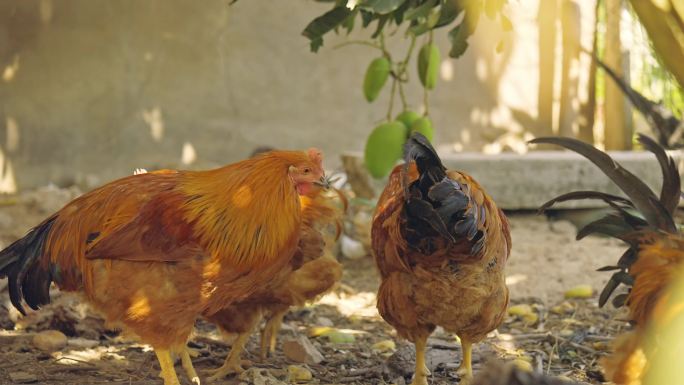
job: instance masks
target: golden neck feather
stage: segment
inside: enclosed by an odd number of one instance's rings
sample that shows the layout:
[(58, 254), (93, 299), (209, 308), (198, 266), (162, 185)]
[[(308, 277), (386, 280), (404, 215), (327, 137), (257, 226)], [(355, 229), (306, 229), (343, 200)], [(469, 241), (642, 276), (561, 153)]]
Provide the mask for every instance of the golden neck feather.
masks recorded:
[(186, 207), (186, 219), (193, 224), (200, 243), (223, 263), (228, 262), (237, 267), (251, 267), (262, 266), (276, 258), (285, 250), (293, 248), (301, 220), (299, 198), (292, 182), (288, 175), (289, 160), (273, 156), (264, 156), (243, 161), (215, 170), (200, 172), (188, 172), (181, 184), (181, 191), (188, 196)]

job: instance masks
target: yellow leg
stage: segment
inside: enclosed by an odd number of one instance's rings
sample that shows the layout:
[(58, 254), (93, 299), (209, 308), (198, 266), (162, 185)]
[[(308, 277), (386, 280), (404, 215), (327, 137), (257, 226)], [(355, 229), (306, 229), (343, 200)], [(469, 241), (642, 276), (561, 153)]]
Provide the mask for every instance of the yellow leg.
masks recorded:
[(416, 369), (414, 374), (414, 378), (411, 385), (428, 385), (427, 377), (430, 373), (427, 367), (425, 357), (426, 353), (427, 341), (427, 335), (426, 337), (422, 337), (415, 342), (416, 354)]
[(467, 383), (471, 380), (473, 376), (472, 367), (472, 342), (469, 341), (461, 337), (461, 343), (462, 347), (463, 355), (462, 361), (456, 373), (461, 377), (461, 383)]
[(282, 324), (282, 320), (287, 311), (288, 310), (276, 313), (275, 315), (268, 320), (261, 334), (261, 344), (260, 356), (262, 362), (268, 357), (269, 353), (275, 352), (276, 345), (278, 332), (279, 332)]
[(164, 381), (164, 385), (180, 385), (179, 381), (176, 374), (174, 367), (174, 362), (171, 356), (171, 352), (168, 350), (159, 350), (155, 349), (155, 353), (160, 364), (161, 372), (160, 377), (162, 377)]
[(248, 339), (252, 331), (248, 331), (239, 335), (232, 345), (230, 353), (226, 358), (223, 365), (219, 368), (211, 371), (212, 375), (208, 379), (212, 381), (223, 378), (229, 374), (238, 373), (238, 374), (244, 371), (241, 365), (241, 354)]
[(200, 385), (200, 380), (192, 364), (190, 351), (187, 347), (182, 350), (180, 354), (182, 366), (184, 369), (188, 377), (193, 384)]

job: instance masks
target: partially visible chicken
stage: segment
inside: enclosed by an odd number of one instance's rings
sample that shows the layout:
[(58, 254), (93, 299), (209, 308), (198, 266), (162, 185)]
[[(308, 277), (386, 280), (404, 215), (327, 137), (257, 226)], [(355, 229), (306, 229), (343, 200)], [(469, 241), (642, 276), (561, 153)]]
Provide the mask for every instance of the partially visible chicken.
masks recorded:
[(180, 353), (183, 368), (192, 382), (200, 383), (185, 345), (197, 317), (201, 314), (211, 315), (234, 302), (241, 301), (274, 279), (293, 257), (299, 241), (301, 221), (300, 196), (307, 194), (325, 181), (322, 165), (322, 155), (316, 148), (305, 151), (277, 151), (208, 171), (161, 171), (131, 176), (114, 181), (77, 198), (0, 252), (0, 277), (8, 277), (10, 297), (14, 306), (24, 314), (22, 299), (34, 310), (50, 302), (49, 289), (53, 280), (61, 290), (82, 292), (87, 301), (100, 311), (110, 325), (121, 328), (153, 347), (159, 361), (165, 385), (179, 385), (172, 359), (172, 352)]
[(416, 370), (412, 385), (426, 385), (429, 372), (425, 363), (427, 339), (437, 325), (460, 337), (463, 349), (463, 358), (459, 371), (464, 382), (472, 378), (471, 356), (472, 344), (480, 341), (501, 323), (505, 315), (509, 297), (504, 275), (504, 268), (510, 252), (511, 241), (507, 218), (475, 180), (463, 172), (447, 171), (429, 142), (423, 135), (416, 133), (408, 141), (406, 148), (405, 165), (395, 167), (378, 202), (372, 225), (372, 249), (382, 280), (378, 295), (378, 309), (382, 317), (397, 330), (398, 334), (416, 345)]
[[(609, 266), (599, 269), (603, 271), (616, 270), (598, 299), (602, 307), (621, 283), (629, 286), (629, 293), (618, 295), (612, 300), (615, 306), (627, 305), (635, 329), (618, 337), (613, 345), (614, 352), (602, 362), (607, 379), (620, 385), (654, 384), (644, 378), (654, 378), (660, 374), (649, 370), (654, 363), (662, 366), (663, 362), (652, 359), (664, 350), (684, 353), (684, 338), (674, 339), (663, 339), (661, 335), (666, 327), (675, 327), (674, 320), (684, 321), (684, 299), (680, 294), (677, 301), (673, 303), (674, 288), (678, 284), (675, 279), (684, 268), (684, 237), (677, 229), (673, 217), (681, 196), (679, 173), (674, 162), (656, 142), (642, 134), (638, 140), (646, 149), (654, 153), (659, 162), (663, 175), (663, 184), (660, 197), (656, 196), (644, 182), (614, 161), (606, 154), (583, 142), (568, 138), (538, 138), (531, 142), (557, 144), (579, 153), (594, 163), (627, 195), (628, 199), (600, 192), (590, 191), (581, 191), (565, 194), (546, 203), (539, 210), (544, 210), (559, 202), (575, 199), (599, 199), (604, 201), (614, 210), (611, 214), (589, 224), (579, 231), (577, 239), (596, 232), (626, 241), (629, 247), (615, 266)], [(678, 378), (670, 378), (670, 384), (683, 384), (684, 378), (680, 373)]]
[(284, 316), (292, 306), (302, 306), (306, 301), (311, 301), (333, 288), (341, 280), (342, 266), (330, 252), (341, 231), (341, 215), (346, 206), (346, 201), (341, 192), (337, 191), (337, 195), (342, 201), (342, 209), (334, 206), (333, 197), (326, 196), (324, 191), (317, 190), (300, 198), (302, 213), (301, 235), (298, 248), (289, 266), (283, 268), (276, 278), (248, 298), (232, 305), (212, 315), (206, 316), (207, 320), (217, 325), (223, 333), (238, 334), (232, 345), (231, 350), (223, 365), (215, 371), (210, 379), (218, 379), (232, 373), (242, 373), (241, 355), (247, 340), (263, 316), (266, 320), (266, 324), (261, 334), (261, 359), (265, 359), (268, 353), (275, 350), (276, 338)]

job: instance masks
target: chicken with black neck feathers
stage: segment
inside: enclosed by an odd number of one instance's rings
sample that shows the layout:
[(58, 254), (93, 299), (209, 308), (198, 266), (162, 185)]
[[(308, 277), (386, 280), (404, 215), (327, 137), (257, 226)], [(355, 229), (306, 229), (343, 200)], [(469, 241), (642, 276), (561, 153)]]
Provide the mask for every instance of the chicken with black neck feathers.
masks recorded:
[(425, 361), (427, 339), (438, 325), (459, 336), (463, 349), (463, 358), (459, 372), (464, 383), (472, 378), (471, 353), (473, 344), (482, 340), (503, 321), (509, 299), (508, 290), (505, 284), (504, 267), (510, 253), (511, 239), (507, 219), (491, 198), (475, 180), (465, 173), (446, 169), (434, 149), (423, 135), (415, 132), (406, 144), (405, 163), (394, 169), (380, 198), (374, 215), (372, 229), (372, 249), (382, 280), (378, 295), (378, 309), (382, 317), (397, 330), (398, 334), (416, 344), (416, 370), (412, 385), (426, 385), (429, 373)]

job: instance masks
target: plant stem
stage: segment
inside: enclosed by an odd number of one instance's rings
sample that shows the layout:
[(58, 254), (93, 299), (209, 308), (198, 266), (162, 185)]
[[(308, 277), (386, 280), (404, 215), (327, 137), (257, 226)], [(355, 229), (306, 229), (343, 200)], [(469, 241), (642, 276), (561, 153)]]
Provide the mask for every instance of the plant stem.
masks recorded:
[(400, 80), (399, 85), (399, 93), (403, 111), (406, 111), (408, 108), (408, 106), (405, 95), (402, 82)]
[[(429, 114), (429, 93), (427, 87), (424, 87), (424, 92), (423, 101), (425, 110), (424, 112), (424, 116), (428, 116)], [(428, 43), (431, 44), (433, 43), (433, 30), (429, 31)]]
[(386, 48), (384, 38), (384, 32), (381, 32), (379, 36), (379, 47), (382, 51), (384, 56), (391, 62), (392, 61), (391, 56), (389, 52)]
[(337, 49), (342, 48), (346, 46), (356, 44), (369, 46), (380, 50), (384, 52), (384, 49), (380, 46), (374, 43), (369, 41), (357, 40), (352, 40), (354, 41), (349, 41), (343, 42), (334, 46), (333, 49)]
[(405, 57), (403, 61), (398, 64), (397, 77), (399, 81), (399, 94), (401, 99), (403, 110), (407, 110), (408, 105), (406, 99), (404, 92), (403, 85), (404, 82), (408, 82), (408, 76), (407, 67), (414, 48), (416, 39), (414, 35), (411, 35), (411, 39), (409, 48)]
[(395, 78), (392, 79), (392, 84), (390, 98), (388, 110), (387, 115), (387, 119), (388, 121), (392, 121), (392, 113), (394, 101), (398, 80)]

